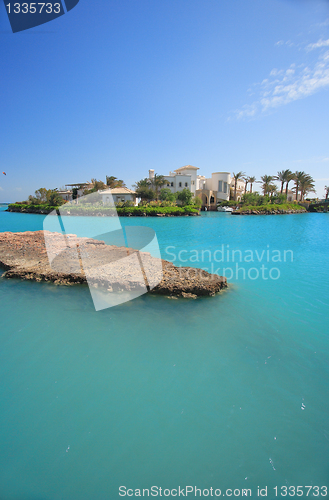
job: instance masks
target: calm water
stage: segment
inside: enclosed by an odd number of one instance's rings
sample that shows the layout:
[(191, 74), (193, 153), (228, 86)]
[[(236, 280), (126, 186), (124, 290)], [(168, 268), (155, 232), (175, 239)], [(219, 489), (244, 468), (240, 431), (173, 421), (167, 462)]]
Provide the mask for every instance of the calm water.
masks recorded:
[[(233, 276), (231, 289), (218, 297), (193, 300), (171, 300), (161, 297), (144, 296), (128, 303), (96, 313), (87, 287), (64, 287), (13, 280), (0, 282), (1, 305), (0, 398), (0, 500), (110, 500), (119, 498), (118, 487), (149, 488), (153, 485), (166, 488), (190, 485), (200, 488), (250, 488), (256, 497), (257, 486), (269, 488), (268, 498), (274, 498), (273, 486), (329, 485), (329, 337), (328, 328), (329, 280), (329, 214), (306, 214), (287, 216), (233, 217), (229, 215), (208, 213), (199, 218), (123, 219), (123, 224), (149, 226), (156, 230), (163, 258), (190, 259), (194, 266), (216, 270), (220, 267), (235, 269), (236, 262), (219, 262), (221, 254), (215, 250), (240, 250), (242, 256), (264, 257), (262, 262), (238, 262), (247, 275)], [(11, 213), (0, 211), (0, 231), (42, 230), (43, 216)], [(278, 279), (254, 279), (262, 264)], [(91, 223), (89, 218), (78, 218), (77, 234), (83, 234)], [(266, 262), (266, 254), (284, 257), (284, 250), (291, 250), (284, 262)]]

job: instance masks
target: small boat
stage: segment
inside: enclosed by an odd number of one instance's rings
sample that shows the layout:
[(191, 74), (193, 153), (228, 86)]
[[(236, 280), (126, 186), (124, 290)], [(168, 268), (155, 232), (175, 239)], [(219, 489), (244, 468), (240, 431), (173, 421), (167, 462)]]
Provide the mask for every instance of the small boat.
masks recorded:
[(230, 214), (233, 210), (233, 208), (225, 206), (224, 207), (220, 206), (218, 208), (217, 206), (217, 211), (222, 212), (230, 212)]

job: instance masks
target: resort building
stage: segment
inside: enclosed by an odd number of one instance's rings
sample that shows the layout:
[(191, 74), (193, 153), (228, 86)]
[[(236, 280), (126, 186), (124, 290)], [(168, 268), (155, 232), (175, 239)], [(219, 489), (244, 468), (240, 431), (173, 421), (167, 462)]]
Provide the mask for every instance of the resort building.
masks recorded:
[[(188, 188), (194, 196), (198, 196), (202, 201), (202, 207), (208, 210), (216, 210), (218, 203), (229, 200), (234, 191), (235, 182), (229, 172), (218, 172), (212, 173), (210, 178), (196, 174), (199, 168), (190, 165), (186, 165), (175, 170), (164, 176), (167, 183), (164, 187), (169, 188), (173, 193)], [(245, 182), (239, 178), (237, 184), (236, 197), (238, 202), (240, 200), (245, 191)], [(149, 179), (153, 181), (155, 174), (154, 168), (149, 171)]]
[[(122, 202), (124, 203), (130, 201), (136, 206), (137, 204), (137, 193), (125, 187), (119, 187), (117, 188), (113, 188), (98, 192), (102, 195), (102, 200), (104, 205), (112, 203), (112, 199), (114, 203), (118, 203)], [(111, 197), (112, 194), (112, 198)]]
[[(200, 177), (196, 174), (199, 169), (200, 168), (189, 165), (186, 165), (171, 172), (169, 172), (169, 175), (164, 175), (164, 177), (167, 182), (167, 184), (163, 186), (170, 189), (174, 193), (178, 191), (181, 191), (185, 188), (189, 189), (192, 192), (193, 196), (198, 188), (198, 181)], [(149, 179), (152, 181), (154, 178), (154, 168), (149, 171)]]
[(196, 191), (195, 195), (201, 198), (202, 202), (202, 207), (208, 210), (216, 210), (217, 206), (217, 203), (230, 200), (230, 196), (231, 174), (228, 172), (216, 172), (212, 174), (211, 178), (200, 177), (199, 182), (199, 187)]

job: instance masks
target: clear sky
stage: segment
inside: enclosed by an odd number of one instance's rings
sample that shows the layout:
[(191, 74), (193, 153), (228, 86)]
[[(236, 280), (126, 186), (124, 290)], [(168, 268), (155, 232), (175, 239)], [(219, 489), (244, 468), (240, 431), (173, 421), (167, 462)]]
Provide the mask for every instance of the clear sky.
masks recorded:
[(0, 169), (8, 174), (0, 176), (0, 201), (16, 201), (25, 199), (39, 187), (53, 188), (94, 178), (105, 180), (107, 174), (124, 179), (128, 187), (146, 175), (151, 167), (160, 175), (187, 164), (199, 167), (202, 175), (209, 176), (216, 171), (243, 171), (258, 178), (263, 174), (274, 175), (280, 169), (303, 170), (315, 177), (318, 197), (324, 197), (324, 186), (329, 184), (329, 1), (323, 0), (80, 0), (79, 4), (67, 14), (51, 22), (24, 32), (12, 34), (2, 1), (0, 8)]

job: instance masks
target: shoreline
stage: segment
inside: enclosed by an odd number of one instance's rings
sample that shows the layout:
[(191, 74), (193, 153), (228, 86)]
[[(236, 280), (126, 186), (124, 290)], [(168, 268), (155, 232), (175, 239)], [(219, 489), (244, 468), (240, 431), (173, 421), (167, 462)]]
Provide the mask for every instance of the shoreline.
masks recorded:
[(311, 213), (304, 209), (296, 210), (291, 209), (285, 210), (254, 210), (248, 209), (250, 210), (246, 210), (240, 209), (242, 210), (238, 210), (231, 212), (231, 215), (283, 215), (292, 214)]
[(109, 217), (118, 215), (120, 217), (175, 217), (200, 216), (200, 211), (193, 207), (121, 207), (113, 208), (101, 207), (94, 209), (87, 207), (72, 206), (66, 209), (64, 205), (60, 207), (47, 207), (41, 208), (34, 206), (12, 204), (8, 206), (6, 211), (13, 213), (28, 213), (33, 214), (48, 215), (55, 211), (54, 215), (69, 216), (76, 216)]

